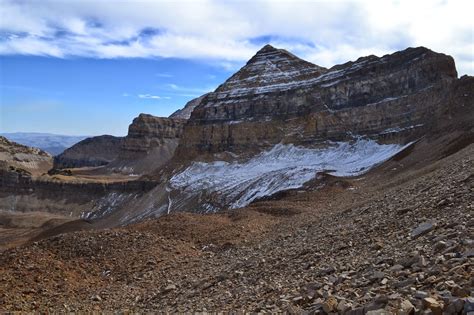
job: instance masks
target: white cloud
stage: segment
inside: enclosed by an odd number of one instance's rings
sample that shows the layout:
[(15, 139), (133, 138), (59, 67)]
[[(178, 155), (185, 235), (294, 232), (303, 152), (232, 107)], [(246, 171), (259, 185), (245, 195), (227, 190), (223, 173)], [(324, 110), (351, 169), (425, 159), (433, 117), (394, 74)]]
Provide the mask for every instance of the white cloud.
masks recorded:
[(197, 97), (209, 92), (213, 91), (217, 88), (215, 86), (199, 87), (198, 88), (194, 87), (184, 87), (173, 83), (169, 83), (164, 85), (164, 90), (169, 91), (173, 91), (173, 95), (183, 96), (190, 97)]
[(469, 0), (417, 1), (404, 0), (394, 1), (273, 1), (269, 0), (253, 1), (182, 0), (174, 1), (131, 0), (117, 1), (100, 0), (92, 1), (66, 0), (19, 1), (13, 0), (0, 0), (0, 54), (21, 54), (44, 55), (62, 58), (72, 56), (102, 58), (151, 57), (171, 57), (203, 60), (233, 70), (253, 55), (266, 41), (289, 50), (320, 65), (327, 67), (370, 54), (380, 55), (413, 46), (423, 46), (454, 56), (460, 73), (474, 74), (474, 25), (471, 15), (474, 10), (474, 2)]
[(144, 94), (138, 94), (138, 98), (145, 99), (161, 99), (164, 97), (156, 96), (158, 95)]

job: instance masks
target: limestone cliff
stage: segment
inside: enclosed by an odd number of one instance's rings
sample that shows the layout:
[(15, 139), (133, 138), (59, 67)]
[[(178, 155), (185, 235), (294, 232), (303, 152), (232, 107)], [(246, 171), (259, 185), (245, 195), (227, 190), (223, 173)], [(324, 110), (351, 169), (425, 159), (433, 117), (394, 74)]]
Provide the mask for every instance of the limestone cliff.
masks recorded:
[(154, 170), (167, 162), (173, 156), (181, 135), (186, 120), (182, 119), (177, 119), (157, 117), (146, 114), (140, 114), (132, 123), (129, 127), (129, 132), (122, 142), (118, 156), (107, 167), (108, 170), (129, 174), (142, 174)]

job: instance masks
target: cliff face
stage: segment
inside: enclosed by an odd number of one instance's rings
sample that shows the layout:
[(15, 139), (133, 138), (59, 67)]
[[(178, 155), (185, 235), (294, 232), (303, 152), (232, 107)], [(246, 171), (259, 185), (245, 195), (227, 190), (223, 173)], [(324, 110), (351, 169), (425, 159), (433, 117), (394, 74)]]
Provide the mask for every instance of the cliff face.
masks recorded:
[(183, 131), (183, 127), (186, 121), (185, 119), (156, 117), (148, 114), (141, 114), (135, 118), (130, 126), (126, 137), (116, 137), (105, 135), (86, 139), (76, 144), (54, 159), (54, 168), (74, 168), (88, 166), (104, 166), (99, 172), (106, 174), (111, 172), (140, 175), (153, 170), (159, 167), (168, 161), (173, 155)]
[(171, 159), (179, 142), (186, 120), (181, 119), (163, 118), (145, 114), (141, 114), (135, 118), (129, 128), (128, 134), (124, 139), (121, 145), (117, 158), (107, 165), (108, 170), (129, 174), (143, 174), (159, 167)]
[(129, 128), (128, 134), (122, 146), (122, 154), (126, 156), (127, 152), (132, 154), (136, 152), (148, 152), (154, 148), (163, 144), (164, 140), (171, 139), (180, 139), (182, 132), (182, 128), (184, 124), (184, 120), (158, 117), (146, 114), (141, 114), (136, 118), (135, 118)]
[(54, 168), (76, 168), (89, 166), (94, 167), (108, 164), (118, 156), (123, 141), (123, 137), (116, 137), (108, 135), (104, 135), (85, 139), (84, 139), (54, 158)]
[(265, 148), (280, 142), (309, 143), (319, 140), (346, 140), (349, 133), (367, 135), (376, 138), (385, 138), (396, 131), (415, 132), (422, 127), (434, 108), (444, 87), (457, 78), (453, 58), (424, 48), (411, 48), (384, 57), (369, 56), (327, 69), (310, 64), (285, 51), (267, 45), (261, 50), (238, 72), (230, 78), (214, 92), (208, 94), (194, 110), (184, 132), (178, 152), (191, 158), (197, 155), (224, 151), (243, 152)]

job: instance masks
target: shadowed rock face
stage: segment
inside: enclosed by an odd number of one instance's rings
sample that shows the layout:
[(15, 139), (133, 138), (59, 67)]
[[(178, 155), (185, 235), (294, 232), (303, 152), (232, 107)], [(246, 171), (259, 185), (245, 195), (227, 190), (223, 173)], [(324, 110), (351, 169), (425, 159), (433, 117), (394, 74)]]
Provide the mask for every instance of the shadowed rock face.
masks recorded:
[(186, 155), (190, 158), (200, 154), (228, 151), (239, 152), (257, 151), (280, 142), (289, 142), (299, 144), (312, 143), (319, 140), (341, 140), (348, 137), (348, 133), (366, 135), (379, 139), (396, 134), (418, 133), (437, 106), (445, 88), (455, 80), (457, 75), (453, 59), (425, 48), (409, 48), (403, 51), (381, 57), (369, 56), (328, 69), (323, 68), (304, 61), (285, 51), (267, 45), (261, 50), (240, 70), (212, 93), (207, 94), (194, 110), (186, 127), (177, 152), (182, 156)]
[(116, 137), (108, 135), (94, 137), (88, 138), (81, 141), (54, 158), (54, 167), (59, 169), (63, 168), (94, 167), (108, 164), (118, 156), (123, 141), (123, 137)]

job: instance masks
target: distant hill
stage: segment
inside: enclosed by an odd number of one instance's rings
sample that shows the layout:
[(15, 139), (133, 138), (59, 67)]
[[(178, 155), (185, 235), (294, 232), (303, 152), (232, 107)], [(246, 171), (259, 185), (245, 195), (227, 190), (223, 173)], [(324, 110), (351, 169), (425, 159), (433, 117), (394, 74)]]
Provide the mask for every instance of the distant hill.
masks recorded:
[(5, 137), (10, 140), (27, 146), (39, 148), (53, 155), (57, 155), (62, 153), (66, 149), (84, 139), (88, 136), (75, 136), (61, 135), (45, 133), (38, 133), (18, 132), (15, 133), (0, 133), (0, 135)]

